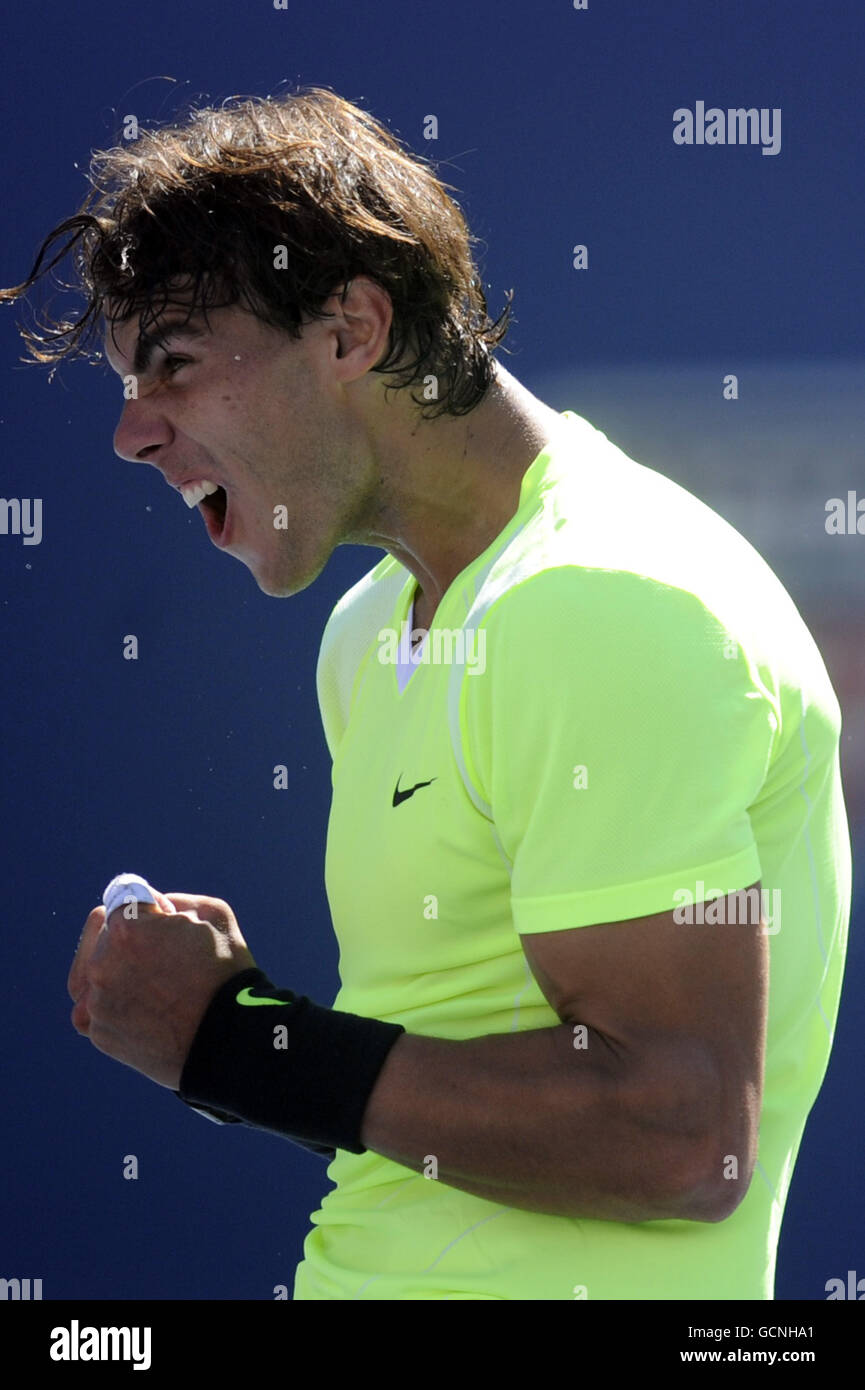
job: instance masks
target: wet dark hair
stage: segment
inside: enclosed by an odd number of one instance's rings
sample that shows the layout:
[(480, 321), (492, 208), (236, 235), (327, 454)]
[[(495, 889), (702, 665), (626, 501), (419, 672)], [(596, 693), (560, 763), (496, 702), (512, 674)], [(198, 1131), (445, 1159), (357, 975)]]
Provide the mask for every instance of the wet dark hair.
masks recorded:
[[(387, 353), (372, 370), (390, 375), (389, 388), (413, 387), (435, 377), (436, 399), (411, 395), (424, 417), (467, 414), (483, 399), (494, 377), (493, 355), (510, 326), (512, 290), (499, 320), (490, 319), (472, 251), (474, 242), (461, 211), (426, 160), (410, 152), (374, 117), (324, 88), (311, 88), (278, 98), (235, 98), (221, 106), (192, 110), (183, 123), (142, 132), (135, 141), (92, 154), (87, 196), (76, 214), (57, 225), (44, 240), (30, 274), (21, 285), (0, 291), (0, 301), (13, 302), (71, 252), (78, 283), (64, 285), (88, 297), (78, 319), (41, 319), (34, 330), (18, 324), (33, 361), (57, 365), (63, 358), (100, 356), (88, 349), (103, 315), (115, 324), (140, 314), (142, 331), (163, 313), (181, 281), (189, 313), (236, 302), (297, 340), (305, 323), (326, 317), (322, 305), (356, 276), (367, 275), (387, 291), (394, 309)], [(44, 267), (50, 247), (61, 238), (69, 239)]]

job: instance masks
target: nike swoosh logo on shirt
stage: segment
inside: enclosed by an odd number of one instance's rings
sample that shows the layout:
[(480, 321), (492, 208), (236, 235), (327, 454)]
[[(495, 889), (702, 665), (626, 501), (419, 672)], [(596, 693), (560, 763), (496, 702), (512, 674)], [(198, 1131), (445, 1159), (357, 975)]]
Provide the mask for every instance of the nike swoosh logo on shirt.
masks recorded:
[(283, 1006), (287, 1005), (290, 1001), (277, 1000), (266, 997), (261, 997), (253, 995), (250, 987), (246, 987), (236, 995), (236, 1002), (242, 1005), (253, 1006), (272, 1005)]
[(417, 789), (430, 785), (436, 778), (431, 779), (417, 783), (413, 787), (401, 791), (399, 788), (399, 777), (394, 791), (392, 805), (395, 807), (413, 795)]

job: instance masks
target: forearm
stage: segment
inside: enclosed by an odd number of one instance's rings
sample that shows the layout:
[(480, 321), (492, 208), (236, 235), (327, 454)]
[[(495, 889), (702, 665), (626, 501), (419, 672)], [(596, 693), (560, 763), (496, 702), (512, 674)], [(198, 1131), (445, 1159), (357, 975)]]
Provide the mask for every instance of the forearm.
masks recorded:
[(711, 1064), (699, 1068), (699, 1049), (666, 1036), (641, 1037), (626, 1048), (585, 1025), (577, 1046), (572, 1025), (456, 1041), (407, 1034), (402, 1026), (321, 1007), (273, 985), (256, 967), (233, 977), (217, 992), (200, 1024), (184, 1067), (178, 1094), (189, 1104), (210, 1107), (307, 1145), (360, 1153), (370, 1149), (415, 1171), (494, 1202), (557, 1215), (635, 1222), (657, 1219), (717, 1220), (717, 1184), (704, 1176), (715, 1169), (718, 1090)]
[(389, 1053), (364, 1112), (361, 1134), (364, 1146), (417, 1172), (434, 1173), (439, 1181), (497, 1203), (550, 1214), (631, 1222), (682, 1217), (693, 1211), (686, 1175), (693, 1171), (694, 1134), (675, 1133), (665, 1106), (652, 1115), (638, 1102), (629, 1067), (594, 1030), (588, 1030), (587, 1047), (574, 1048), (571, 1024), (556, 1027), (457, 1042), (404, 1034)]

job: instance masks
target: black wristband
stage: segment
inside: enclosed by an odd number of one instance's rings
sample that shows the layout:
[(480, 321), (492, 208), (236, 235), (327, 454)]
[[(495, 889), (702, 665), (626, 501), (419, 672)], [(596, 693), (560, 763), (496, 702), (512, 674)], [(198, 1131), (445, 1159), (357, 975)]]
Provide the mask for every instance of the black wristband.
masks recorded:
[(399, 1025), (329, 1009), (274, 985), (261, 970), (251, 969), (237, 973), (217, 991), (201, 1021), (183, 1068), (178, 1095), (190, 1107), (217, 1112), (210, 1117), (229, 1123), (232, 1117), (253, 1127), (280, 1134), (321, 1154), (340, 1148), (356, 1154), (367, 1152), (359, 1137), (365, 1108), (388, 1053), (405, 1029)]
[[(178, 1090), (172, 1093), (188, 1107), (200, 1115), (218, 1124), (244, 1124), (243, 1120), (236, 1116), (220, 1110), (185, 1100)], [(336, 1151), (332, 1148), (300, 1140), (297, 1136), (283, 1135), (297, 1145), (311, 1152), (324, 1157), (329, 1161), (333, 1161)]]

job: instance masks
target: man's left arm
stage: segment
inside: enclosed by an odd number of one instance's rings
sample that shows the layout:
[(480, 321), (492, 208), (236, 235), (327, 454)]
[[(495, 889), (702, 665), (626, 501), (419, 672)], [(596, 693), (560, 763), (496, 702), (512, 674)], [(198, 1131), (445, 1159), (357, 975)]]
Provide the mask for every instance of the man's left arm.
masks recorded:
[[(132, 924), (115, 912), (109, 927), (100, 908), (90, 915), (70, 975), (74, 1026), (99, 1049), (175, 1091), (192, 1067), (207, 1093), (202, 1099), (258, 1127), (331, 1145), (333, 1125), (365, 1147), (419, 1172), (434, 1171), (438, 1180), (500, 1204), (566, 1216), (635, 1222), (656, 1219), (722, 1220), (746, 1192), (755, 1161), (761, 1100), (768, 975), (767, 940), (744, 893), (729, 895), (716, 918), (727, 925), (681, 924), (665, 913), (618, 923), (523, 935), (523, 947), (540, 987), (563, 1023), (550, 1028), (457, 1041), (396, 1033), (394, 1026), (320, 1008), (264, 983), (228, 904), (216, 899), (170, 894), (177, 915), (147, 914)], [(285, 1051), (274, 1042), (284, 1020), (293, 1033)]]

